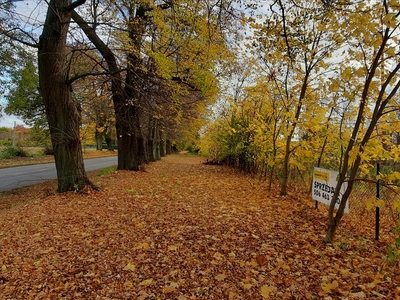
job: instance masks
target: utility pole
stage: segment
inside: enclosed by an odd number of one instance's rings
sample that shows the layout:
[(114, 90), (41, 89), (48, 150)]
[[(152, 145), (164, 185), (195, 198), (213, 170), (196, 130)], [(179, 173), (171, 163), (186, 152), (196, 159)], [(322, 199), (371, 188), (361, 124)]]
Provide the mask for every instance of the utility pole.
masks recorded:
[(14, 121), (13, 136), (13, 141), (12, 146), (15, 147), (16, 145), (16, 121)]

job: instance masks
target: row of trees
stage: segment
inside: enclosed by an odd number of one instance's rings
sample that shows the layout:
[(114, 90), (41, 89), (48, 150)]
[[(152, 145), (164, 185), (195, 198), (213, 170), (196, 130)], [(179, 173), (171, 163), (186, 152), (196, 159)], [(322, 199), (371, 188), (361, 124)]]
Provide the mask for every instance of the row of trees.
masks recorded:
[[(326, 242), (331, 242), (360, 169), (375, 159), (399, 159), (399, 149), (392, 141), (399, 125), (398, 118), (399, 58), (398, 21), (400, 4), (398, 0), (369, 1), (281, 0), (271, 1), (259, 16), (255, 10), (238, 18), (237, 9), (241, 1), (194, 1), (119, 1), (51, 0), (48, 4), (47, 16), (39, 40), (34, 39), (34, 31), (28, 31), (3, 18), (1, 37), (38, 48), (38, 62), (40, 94), (48, 121), (58, 174), (60, 192), (92, 185), (84, 173), (79, 130), (83, 117), (94, 118), (100, 140), (110, 127), (103, 109), (111, 104), (105, 99), (112, 99), (112, 116), (118, 141), (118, 169), (137, 170), (141, 164), (157, 159), (171, 146), (171, 141), (187, 133), (197, 133), (202, 124), (198, 118), (217, 97), (220, 73), (228, 70), (232, 77), (224, 91), (230, 92), (224, 107), (203, 133), (202, 150), (247, 171), (260, 172), (272, 178), (279, 173), (281, 179), (280, 194), (286, 195), (292, 168), (304, 169), (311, 163), (318, 166), (335, 165), (340, 171), (339, 180), (331, 202)], [(247, 56), (235, 65), (228, 43), (232, 44), (235, 35), (231, 29), (239, 23), (249, 32), (246, 50)], [(334, 206), (344, 180), (349, 182), (338, 211), (334, 215)], [(94, 99), (87, 109), (84, 99)], [(243, 50), (243, 42), (236, 51)], [(234, 76), (238, 84), (231, 84)], [(4, 11), (12, 13), (8, 6)]]
[[(228, 104), (209, 127), (201, 143), (203, 152), (213, 154), (216, 158), (249, 172), (260, 173), (269, 177), (271, 183), (274, 177), (280, 178), (280, 195), (286, 195), (291, 171), (310, 169), (314, 166), (329, 167), (339, 170), (338, 184), (331, 200), (328, 227), (325, 242), (332, 242), (354, 184), (362, 170), (368, 172), (368, 164), (381, 159), (399, 160), (399, 148), (394, 138), (400, 131), (398, 110), (400, 102), (397, 92), (400, 86), (399, 69), (399, 1), (292, 1), (278, 0), (271, 3), (266, 15), (247, 19), (254, 30), (254, 36), (249, 37), (248, 52), (253, 65), (239, 66), (236, 78), (238, 90), (232, 90), (230, 96), (226, 98)], [(334, 206), (339, 196), (340, 187), (346, 180), (348, 184), (339, 208), (335, 214)], [(398, 177), (392, 174), (386, 178), (388, 182)], [(250, 70), (256, 70), (256, 76)]]
[[(17, 20), (15, 8), (8, 2), (1, 7), (3, 13), (1, 37), (10, 45), (14, 43), (24, 56), (16, 54), (9, 56), (15, 59), (19, 56), (25, 64), (19, 69), (29, 72), (32, 86), (28, 86), (24, 80), (20, 81), (28, 95), (19, 94), (15, 88), (11, 95), (8, 110), (33, 121), (36, 116), (41, 120), (45, 112), (55, 157), (59, 192), (80, 189), (91, 184), (84, 171), (82, 155), (80, 128), (83, 121), (90, 120), (94, 123), (98, 142), (109, 137), (114, 128), (118, 141), (118, 169), (137, 170), (141, 164), (158, 159), (172, 148), (172, 141), (182, 135), (182, 128), (202, 126), (198, 120), (208, 104), (212, 104), (217, 94), (216, 66), (223, 68), (224, 61), (229, 60), (231, 54), (226, 46), (226, 33), (235, 22), (236, 14), (233, 1), (101, 1), (69, 0), (57, 1), (53, 0), (47, 4), (47, 18), (42, 22), (38, 19), (35, 23), (42, 23), (40, 37), (36, 40), (37, 30), (33, 27), (24, 27)], [(32, 52), (24, 50), (27, 46), (37, 49), (39, 92), (35, 91)], [(2, 68), (3, 76), (9, 69), (10, 63), (7, 68)], [(11, 85), (16, 85), (16, 80), (10, 80)], [(18, 79), (22, 78), (23, 73), (18, 73)]]

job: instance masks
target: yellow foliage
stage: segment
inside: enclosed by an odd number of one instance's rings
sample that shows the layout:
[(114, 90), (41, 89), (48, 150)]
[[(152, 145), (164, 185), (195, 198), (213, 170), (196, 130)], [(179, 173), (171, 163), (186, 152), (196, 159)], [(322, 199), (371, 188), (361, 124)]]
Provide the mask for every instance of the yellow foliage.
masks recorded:
[(394, 47), (390, 47), (385, 50), (385, 54), (388, 56), (392, 56), (392, 57), (396, 55), (396, 48)]
[(346, 67), (348, 68), (345, 68), (341, 75), (344, 80), (350, 80), (352, 78), (353, 74), (352, 68), (350, 67)]
[(363, 77), (367, 74), (366, 73), (364, 68), (358, 68), (357, 70), (356, 68), (355, 74), (359, 77)]
[(392, 28), (396, 27), (397, 23), (396, 15), (393, 13), (389, 13), (383, 18), (382, 22), (387, 26)]
[(397, 181), (400, 180), (400, 172), (392, 172), (385, 177), (385, 181), (388, 183), (392, 183)]
[(388, 2), (388, 6), (395, 10), (400, 10), (400, 2), (397, 0), (389, 0)]
[(397, 210), (398, 213), (400, 213), (400, 200), (399, 199), (393, 203), (393, 207)]
[(354, 147), (351, 151), (350, 149), (349, 156), (349, 161), (350, 165), (353, 164), (360, 152), (358, 147)]
[(384, 200), (373, 197), (368, 199), (367, 199), (365, 203), (366, 203), (366, 208), (368, 211), (376, 207), (382, 208), (385, 203), (385, 201)]

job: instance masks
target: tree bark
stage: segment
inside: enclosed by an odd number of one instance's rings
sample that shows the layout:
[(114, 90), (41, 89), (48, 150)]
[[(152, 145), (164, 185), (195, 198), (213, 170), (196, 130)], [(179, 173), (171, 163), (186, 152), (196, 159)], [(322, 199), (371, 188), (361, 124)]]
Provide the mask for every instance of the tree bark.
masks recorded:
[(109, 71), (113, 74), (111, 86), (116, 122), (116, 128), (118, 144), (118, 170), (139, 170), (139, 166), (143, 159), (143, 139), (141, 135), (140, 128), (138, 121), (137, 103), (131, 103), (137, 101), (137, 98), (128, 90), (132, 88), (129, 81), (132, 81), (132, 67), (129, 67), (125, 85), (127, 89), (123, 89), (123, 79), (120, 73), (120, 69), (117, 63), (117, 58), (111, 49), (102, 41), (93, 28), (89, 26), (87, 22), (83, 20), (81, 16), (73, 11), (72, 17), (103, 56), (107, 63)]
[(102, 144), (103, 140), (103, 136), (104, 134), (98, 131), (97, 127), (95, 133), (96, 146), (96, 150), (100, 150), (100, 152), (103, 148)]
[(138, 152), (140, 140), (137, 136), (135, 131), (129, 119), (134, 118), (134, 107), (125, 105), (123, 100), (122, 102), (115, 99), (117, 97), (114, 97), (115, 108), (116, 116), (116, 129), (118, 141), (118, 170), (129, 170), (138, 171), (140, 163), (138, 156)]
[(39, 43), (38, 58), (39, 79), (40, 91), (45, 105), (47, 118), (49, 125), (56, 166), (58, 182), (58, 192), (64, 192), (72, 190), (79, 190), (88, 185), (92, 185), (85, 172), (84, 167), (81, 143), (79, 132), (81, 120), (81, 110), (78, 103), (72, 99), (71, 92), (71, 87), (67, 82), (66, 62), (65, 59), (66, 39), (71, 17), (71, 12), (66, 8), (71, 6), (71, 0), (60, 0), (62, 1), (50, 0), (44, 27)]
[(157, 125), (157, 121), (156, 123), (154, 133), (154, 156), (155, 160), (160, 160), (161, 158), (161, 150), (160, 135), (160, 131), (158, 126)]
[(105, 137), (105, 141), (107, 145), (107, 149), (110, 151), (114, 151), (113, 145), (113, 141), (111, 137), (110, 138), (109, 134), (106, 134)]
[[(368, 74), (366, 78), (359, 105), (357, 117), (344, 156), (342, 168), (339, 175), (339, 179), (332, 199), (330, 205), (328, 215), (328, 229), (324, 241), (326, 243), (332, 243), (334, 239), (336, 229), (343, 215), (344, 209), (353, 188), (354, 182), (361, 163), (361, 156), (375, 129), (378, 122), (384, 113), (390, 101), (397, 93), (400, 88), (400, 81), (393, 85), (390, 83), (400, 70), (400, 64), (398, 64), (390, 71), (385, 80), (382, 80), (382, 84), (378, 96), (375, 101), (371, 119), (366, 131), (363, 136), (359, 136), (360, 129), (362, 128), (365, 111), (370, 104), (368, 101), (371, 85), (376, 74), (377, 69), (381, 60), (383, 60), (383, 55), (385, 47), (389, 39), (389, 28), (386, 28), (383, 34), (383, 39), (380, 47), (370, 65)], [(343, 197), (335, 216), (334, 213), (334, 207), (339, 195), (340, 186), (346, 179), (349, 183)], [(350, 161), (350, 152), (357, 149), (357, 156), (352, 164)], [(390, 86), (390, 91), (387, 95), (385, 94)], [(346, 177), (347, 173), (350, 173), (347, 179)], [(360, 140), (359, 144), (356, 140)]]
[(132, 111), (132, 118), (127, 118), (126, 121), (130, 121), (130, 125), (134, 134), (131, 136), (133, 140), (134, 146), (133, 150), (138, 167), (147, 161), (147, 157), (146, 152), (147, 148), (145, 138), (142, 131), (142, 125), (140, 103), (143, 99), (141, 92), (143, 78), (140, 78), (139, 74), (142, 66), (140, 55), (143, 40), (146, 29), (148, 18), (146, 14), (150, 8), (148, 3), (141, 3), (137, 8), (136, 12), (130, 10), (128, 32), (129, 32), (130, 44), (133, 48), (133, 50), (129, 52), (127, 59), (128, 62), (125, 83), (125, 89), (124, 91), (125, 101), (129, 101), (130, 110)]
[(166, 137), (165, 133), (161, 130), (159, 131), (160, 141), (160, 156), (162, 157), (166, 156)]
[(166, 151), (164, 152), (168, 155), (172, 154), (172, 144), (170, 140), (168, 139), (167, 138), (165, 145)]
[(281, 183), (280, 195), (284, 197), (287, 193), (287, 189), (289, 178), (290, 168), (289, 164), (291, 152), (290, 149), (292, 135), (291, 135), (287, 138), (286, 142), (285, 155), (283, 165), (283, 175)]
[(309, 82), (309, 78), (312, 67), (306, 66), (306, 71), (305, 76), (303, 80), (301, 90), (298, 101), (294, 121), (290, 124), (291, 128), (286, 140), (285, 151), (285, 156), (283, 166), (283, 176), (281, 186), (280, 195), (285, 196), (287, 193), (287, 189), (290, 172), (290, 158), (292, 154), (293, 150), (291, 147), (291, 143), (302, 111), (303, 103), (305, 97)]

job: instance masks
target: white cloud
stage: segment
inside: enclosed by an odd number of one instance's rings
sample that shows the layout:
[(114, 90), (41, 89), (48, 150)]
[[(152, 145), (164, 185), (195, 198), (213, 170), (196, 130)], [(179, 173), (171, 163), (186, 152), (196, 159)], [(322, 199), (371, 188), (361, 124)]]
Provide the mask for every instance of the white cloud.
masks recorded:
[(12, 115), (6, 115), (1, 118), (0, 119), (0, 127), (14, 128), (14, 123), (15, 121), (17, 126), (20, 125), (26, 126), (26, 125), (21, 119), (16, 116)]

